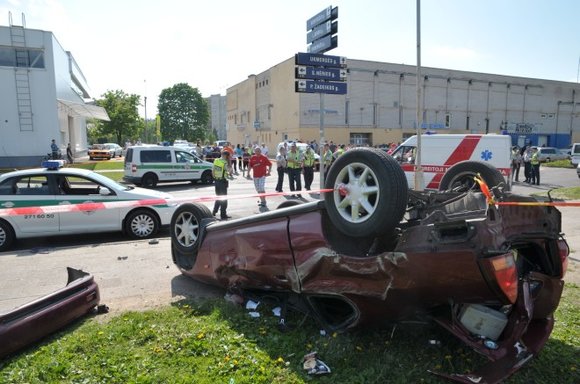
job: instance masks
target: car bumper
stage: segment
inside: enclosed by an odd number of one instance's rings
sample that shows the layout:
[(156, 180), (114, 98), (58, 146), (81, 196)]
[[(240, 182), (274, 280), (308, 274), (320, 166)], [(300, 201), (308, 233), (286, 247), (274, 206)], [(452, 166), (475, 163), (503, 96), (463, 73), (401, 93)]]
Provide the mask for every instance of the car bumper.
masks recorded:
[(15, 309), (0, 316), (0, 358), (16, 351), (48, 335), (90, 312), (94, 308), (98, 305), (100, 298), (99, 289), (91, 274), (68, 267), (68, 284), (61, 289)]

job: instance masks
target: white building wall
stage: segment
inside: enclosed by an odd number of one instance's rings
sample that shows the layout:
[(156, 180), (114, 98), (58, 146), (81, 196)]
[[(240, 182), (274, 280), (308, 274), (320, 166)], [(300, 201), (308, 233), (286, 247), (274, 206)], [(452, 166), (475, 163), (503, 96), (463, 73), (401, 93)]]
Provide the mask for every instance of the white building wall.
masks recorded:
[[(51, 32), (24, 28), (25, 49), (41, 49), (44, 53), (44, 68), (18, 68), (18, 73), (28, 73), (28, 80), (32, 112), (32, 124), (23, 128), (19, 120), (15, 67), (0, 66), (0, 129), (2, 136), (0, 143), (0, 167), (12, 167), (38, 165), (41, 158), (50, 152), (50, 141), (54, 138), (64, 154), (67, 143), (71, 143), (78, 156), (86, 152), (86, 119), (59, 104), (57, 98), (79, 103), (84, 103), (82, 95), (87, 96), (85, 80), (70, 54), (65, 51)], [(0, 26), (0, 46), (12, 48), (10, 27)], [(75, 70), (71, 72), (71, 63), (75, 65)]]

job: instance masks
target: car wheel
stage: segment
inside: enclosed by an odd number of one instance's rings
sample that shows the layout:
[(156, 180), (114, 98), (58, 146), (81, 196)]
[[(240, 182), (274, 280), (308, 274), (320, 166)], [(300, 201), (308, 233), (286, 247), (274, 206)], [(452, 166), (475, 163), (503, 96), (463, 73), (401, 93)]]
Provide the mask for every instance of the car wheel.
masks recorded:
[(475, 161), (462, 161), (449, 168), (442, 178), (439, 186), (439, 190), (454, 190), (460, 192), (464, 192), (471, 189), (480, 190), (479, 186), (474, 178), (478, 173), (490, 189), (502, 185), (507, 189), (508, 187), (503, 176), (499, 170), (493, 166), (487, 163)]
[(179, 206), (172, 216), (170, 227), (172, 245), (176, 247), (180, 252), (187, 253), (191, 252), (197, 245), (200, 233), (201, 226), (200, 225), (202, 220), (208, 218), (212, 218), (213, 216), (210, 211), (205, 205), (188, 203)]
[(134, 239), (145, 238), (152, 236), (158, 232), (160, 226), (157, 216), (149, 210), (140, 209), (135, 211), (134, 211), (126, 218), (125, 225), (125, 230), (130, 237)]
[(329, 171), (326, 183), (326, 189), (333, 189), (332, 193), (325, 193), (325, 201), (326, 209), (331, 220), (339, 231), (345, 234), (358, 237), (388, 233), (396, 227), (404, 215), (407, 204), (408, 194), (408, 186), (404, 172), (396, 160), (379, 150), (372, 148), (356, 148), (347, 151), (334, 162)]
[(158, 180), (157, 176), (153, 173), (148, 173), (143, 176), (142, 180), (141, 184), (142, 182), (143, 187), (148, 188), (154, 188), (157, 184)]
[(9, 249), (13, 243), (15, 239), (14, 231), (10, 225), (6, 221), (0, 220), (0, 251), (4, 251)]
[(93, 160), (93, 157), (89, 156), (89, 160)]
[(289, 201), (285, 201), (278, 205), (276, 209), (280, 209), (289, 207), (296, 206), (302, 204), (302, 202), (297, 200), (287, 200)]
[(203, 173), (200, 180), (202, 184), (210, 184), (214, 182), (212, 172), (213, 171), (207, 170), (203, 172)]

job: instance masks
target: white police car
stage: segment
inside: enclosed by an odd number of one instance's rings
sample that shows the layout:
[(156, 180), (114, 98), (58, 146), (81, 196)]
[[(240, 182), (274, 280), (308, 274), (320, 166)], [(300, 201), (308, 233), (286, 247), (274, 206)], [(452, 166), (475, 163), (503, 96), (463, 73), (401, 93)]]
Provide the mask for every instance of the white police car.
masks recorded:
[[(151, 190), (121, 185), (110, 179), (92, 171), (73, 168), (62, 168), (63, 160), (53, 160), (43, 162), (43, 168), (15, 171), (0, 175), (0, 251), (7, 250), (16, 239), (43, 236), (90, 233), (122, 230), (132, 238), (146, 238), (155, 235), (161, 226), (169, 224), (176, 205), (162, 202), (173, 197), (169, 194)], [(124, 201), (111, 208), (90, 210), (75, 208), (75, 204), (92, 203), (111, 203)], [(146, 199), (160, 199), (159, 204), (139, 206), (130, 202)], [(25, 214), (14, 214), (17, 208), (39, 207), (35, 210), (31, 209)], [(59, 206), (57, 212), (51, 212), (51, 207)], [(71, 205), (70, 209), (60, 206)]]

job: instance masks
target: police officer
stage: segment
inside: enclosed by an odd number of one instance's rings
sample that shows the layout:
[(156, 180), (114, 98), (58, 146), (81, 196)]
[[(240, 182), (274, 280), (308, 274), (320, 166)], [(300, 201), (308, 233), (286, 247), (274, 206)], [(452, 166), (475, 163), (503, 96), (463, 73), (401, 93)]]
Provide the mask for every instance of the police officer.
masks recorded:
[[(222, 151), (220, 158), (214, 160), (213, 165), (213, 174), (215, 190), (215, 194), (218, 196), (223, 196), (227, 195), (227, 189), (229, 185), (228, 177), (231, 177), (232, 170), (230, 160), (230, 153), (227, 151)], [(220, 209), (220, 219), (225, 220), (232, 217), (227, 215), (227, 209), (228, 203), (227, 198), (223, 200), (216, 200), (214, 204), (213, 213), (214, 217)]]
[[(301, 191), (301, 175), (302, 164), (303, 160), (302, 155), (299, 151), (295, 142), (293, 142), (287, 155), (287, 165), (289, 178), (290, 192)], [(299, 193), (297, 197), (302, 197)], [(292, 196), (296, 197), (295, 195)]]
[(310, 146), (308, 146), (304, 154), (303, 163), (303, 169), (304, 175), (303, 173), (305, 189), (308, 191), (311, 189), (311, 185), (313, 181), (314, 175), (314, 171), (315, 157), (314, 152)]
[(531, 184), (534, 184), (539, 185), (540, 183), (540, 166), (539, 155), (537, 147), (533, 147), (532, 150), (532, 154), (530, 158), (531, 172)]

